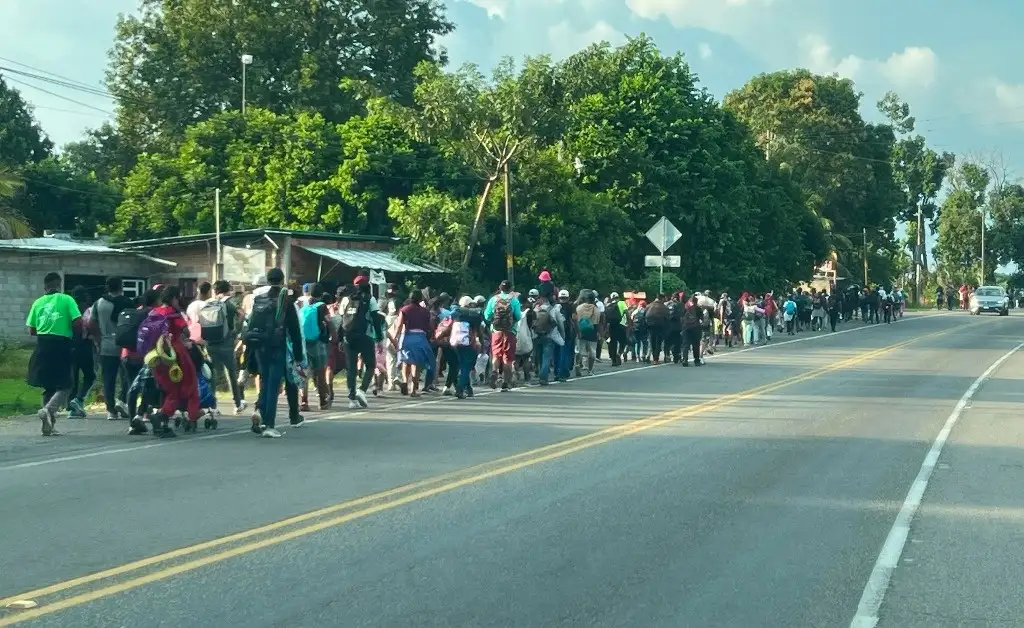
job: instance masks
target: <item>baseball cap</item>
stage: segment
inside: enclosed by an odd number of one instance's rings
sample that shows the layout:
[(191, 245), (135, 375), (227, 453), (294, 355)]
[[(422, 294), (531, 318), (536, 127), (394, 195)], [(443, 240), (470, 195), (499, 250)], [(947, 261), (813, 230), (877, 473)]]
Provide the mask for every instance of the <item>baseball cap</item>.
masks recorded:
[(569, 294), (568, 290), (563, 289), (559, 291), (558, 296), (560, 298), (569, 298)]
[(540, 295), (538, 290), (534, 288), (535, 289), (530, 289), (528, 293), (528, 296), (532, 297), (536, 297)]
[(509, 291), (511, 287), (510, 283), (508, 280), (504, 280), (500, 282), (499, 287), (499, 291), (502, 292), (509, 292)]
[(462, 296), (457, 303), (461, 307), (467, 307), (473, 303), (473, 299), (468, 296)]
[(609, 298), (614, 299), (619, 298), (619, 293), (614, 291), (610, 293)]
[(482, 295), (477, 295), (474, 299), (475, 303), (482, 304), (486, 303), (487, 299)]
[(266, 281), (271, 284), (278, 283), (283, 283), (284, 279), (284, 275), (283, 271), (279, 268), (273, 268), (266, 272)]

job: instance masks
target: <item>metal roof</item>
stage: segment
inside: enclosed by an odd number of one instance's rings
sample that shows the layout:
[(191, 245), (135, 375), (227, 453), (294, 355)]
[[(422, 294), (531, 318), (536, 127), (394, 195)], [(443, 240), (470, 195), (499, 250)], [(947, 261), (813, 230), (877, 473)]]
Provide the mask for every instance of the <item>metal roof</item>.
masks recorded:
[[(377, 236), (343, 233), (279, 229), (245, 229), (232, 231), (223, 231), (220, 235), (221, 241), (240, 238), (262, 238), (266, 236), (291, 236), (297, 238), (301, 238), (350, 242), (370, 242), (390, 244), (395, 244), (401, 242), (399, 238), (387, 236)], [(117, 245), (127, 249), (159, 247), (172, 245), (187, 244), (213, 240), (217, 237), (215, 233), (201, 233), (122, 242)]]
[(408, 272), (421, 273), (444, 273), (448, 272), (442, 267), (423, 262), (413, 263), (402, 261), (397, 258), (390, 252), (382, 251), (343, 249), (309, 246), (300, 246), (305, 250), (320, 256), (334, 260), (346, 266), (391, 272), (404, 273)]
[(140, 254), (134, 251), (119, 249), (93, 242), (84, 242), (52, 237), (37, 237), (31, 238), (0, 240), (0, 250), (47, 253), (56, 254), (96, 254), (119, 255), (130, 255), (147, 259), (164, 265), (177, 266), (174, 262)]

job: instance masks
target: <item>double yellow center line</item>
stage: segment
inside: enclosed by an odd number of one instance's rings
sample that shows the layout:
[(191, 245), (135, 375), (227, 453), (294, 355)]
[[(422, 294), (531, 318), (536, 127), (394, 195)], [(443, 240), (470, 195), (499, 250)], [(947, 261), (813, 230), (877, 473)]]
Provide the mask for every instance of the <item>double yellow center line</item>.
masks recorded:
[[(161, 554), (0, 600), (0, 614), (17, 602), (37, 600), (103, 581), (111, 581), (107, 585), (21, 611), (0, 617), (0, 627), (9, 626), (78, 606), (302, 537), (411, 503), (566, 456), (573, 453), (691, 417), (723, 408), (883, 356), (919, 341), (948, 333), (954, 329), (947, 329), (877, 349), (795, 376), (692, 406), (625, 423), (567, 440), (323, 508), (273, 523)], [(159, 567), (141, 575), (129, 575), (152, 567)], [(203, 552), (201, 557), (182, 560)]]

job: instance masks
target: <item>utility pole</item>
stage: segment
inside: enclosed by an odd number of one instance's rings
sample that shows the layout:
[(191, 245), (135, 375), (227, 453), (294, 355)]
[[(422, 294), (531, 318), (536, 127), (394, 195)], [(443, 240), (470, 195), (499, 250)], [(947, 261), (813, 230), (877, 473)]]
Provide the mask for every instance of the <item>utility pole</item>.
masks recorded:
[(515, 287), (514, 276), (513, 234), (512, 227), (511, 202), (510, 179), (510, 168), (509, 161), (506, 161), (503, 168), (504, 186), (505, 230), (506, 234), (506, 255), (507, 277), (510, 285)]
[(220, 213), (220, 188), (216, 188), (215, 193), (214, 206), (215, 212), (216, 250), (215, 280), (220, 280), (224, 279), (224, 268), (222, 252)]
[(862, 229), (863, 241), (863, 265), (864, 283), (864, 287), (868, 287), (868, 261), (867, 254), (868, 250), (867, 246), (866, 227)]
[(923, 216), (921, 206), (922, 205), (918, 204), (917, 213), (917, 226), (915, 256), (915, 273), (914, 277), (915, 285), (915, 300), (918, 306), (923, 304), (922, 293), (922, 276), (923, 244)]
[(244, 54), (241, 56), (242, 70), (242, 89), (241, 112), (244, 119), (246, 109), (246, 70), (248, 65), (252, 64), (253, 60), (253, 56), (248, 54)]
[(985, 284), (985, 238), (986, 224), (985, 220), (986, 216), (986, 210), (984, 204), (981, 209), (982, 222), (981, 223), (981, 263), (979, 285), (980, 286)]

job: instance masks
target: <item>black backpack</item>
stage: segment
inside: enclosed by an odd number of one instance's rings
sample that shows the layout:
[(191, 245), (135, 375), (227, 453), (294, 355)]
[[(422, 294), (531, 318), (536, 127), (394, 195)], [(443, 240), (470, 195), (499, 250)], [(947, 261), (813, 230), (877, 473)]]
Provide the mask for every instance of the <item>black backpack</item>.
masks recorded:
[(119, 314), (115, 328), (115, 342), (119, 348), (136, 351), (138, 330), (141, 324), (147, 317), (151, 309), (147, 307), (145, 308), (124, 310)]
[(253, 301), (252, 309), (248, 321), (248, 328), (244, 336), (245, 343), (254, 347), (275, 348), (284, 346), (283, 308), (285, 292), (283, 288), (275, 298), (269, 292), (256, 296)]
[(354, 296), (349, 299), (346, 305), (345, 309), (342, 313), (342, 320), (341, 327), (346, 339), (356, 337), (361, 334), (366, 335), (368, 328), (368, 315), (369, 302), (360, 296)]

